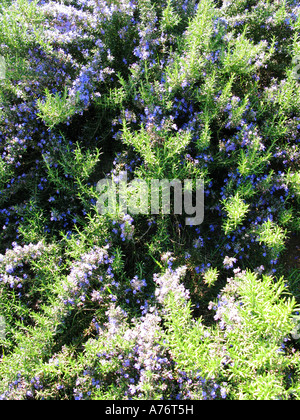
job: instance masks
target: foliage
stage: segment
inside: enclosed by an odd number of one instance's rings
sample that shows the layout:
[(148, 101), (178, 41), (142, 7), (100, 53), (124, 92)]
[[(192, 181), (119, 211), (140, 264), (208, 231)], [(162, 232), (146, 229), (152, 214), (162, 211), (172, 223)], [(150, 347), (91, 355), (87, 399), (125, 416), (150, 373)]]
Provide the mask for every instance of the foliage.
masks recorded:
[[(0, 56), (5, 59), (6, 72), (0, 83), (0, 318), (5, 321), (5, 335), (0, 328), (0, 399), (269, 399), (300, 399), (299, 340), (297, 329), (299, 310), (299, 266), (300, 120), (299, 44), (300, 8), (296, 1), (131, 0), (4, 0), (0, 6)], [(183, 182), (202, 179), (204, 183), (204, 221), (199, 225), (186, 224), (188, 209), (150, 212), (146, 192), (137, 187), (149, 187), (152, 180)], [(145, 206), (142, 214), (132, 207), (99, 214), (99, 180), (111, 181), (111, 194), (120, 186), (125, 172), (129, 181), (128, 198)], [(195, 183), (189, 198), (197, 197)]]

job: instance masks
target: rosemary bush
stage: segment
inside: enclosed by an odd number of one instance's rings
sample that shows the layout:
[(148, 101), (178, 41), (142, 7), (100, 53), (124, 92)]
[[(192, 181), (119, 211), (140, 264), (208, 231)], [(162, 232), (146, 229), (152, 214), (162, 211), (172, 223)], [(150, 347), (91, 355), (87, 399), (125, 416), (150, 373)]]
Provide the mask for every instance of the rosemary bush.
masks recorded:
[[(0, 6), (0, 55), (5, 63), (5, 77), (0, 78), (0, 315), (6, 326), (0, 330), (0, 399), (237, 399), (299, 399), (299, 336), (297, 331), (299, 304), (300, 172), (299, 168), (300, 148), (300, 8), (297, 1), (129, 0), (4, 0)], [(111, 193), (120, 185), (125, 171), (131, 184), (127, 198), (137, 202), (139, 181), (150, 187), (152, 180), (204, 180), (204, 221), (199, 225), (186, 224), (187, 211), (151, 212), (140, 194), (143, 211), (98, 212), (99, 180), (111, 180)]]

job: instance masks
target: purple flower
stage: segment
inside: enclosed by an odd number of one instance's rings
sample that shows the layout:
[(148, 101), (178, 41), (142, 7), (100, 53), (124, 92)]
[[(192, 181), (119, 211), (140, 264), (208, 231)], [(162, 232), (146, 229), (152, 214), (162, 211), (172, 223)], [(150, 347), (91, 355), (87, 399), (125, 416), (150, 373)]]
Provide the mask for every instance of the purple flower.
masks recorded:
[(224, 267), (227, 269), (232, 268), (234, 263), (238, 262), (237, 261), (237, 259), (233, 257), (231, 257), (225, 256), (223, 263)]

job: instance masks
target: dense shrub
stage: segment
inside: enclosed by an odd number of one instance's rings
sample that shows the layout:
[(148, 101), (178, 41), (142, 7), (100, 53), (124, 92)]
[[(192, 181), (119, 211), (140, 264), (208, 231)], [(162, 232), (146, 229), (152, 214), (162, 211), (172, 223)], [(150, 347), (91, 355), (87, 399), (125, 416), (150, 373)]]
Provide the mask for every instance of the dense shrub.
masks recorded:
[[(299, 306), (299, 253), (296, 246), (300, 236), (299, 212), (300, 196), (300, 70), (300, 8), (297, 1), (129, 0), (6, 0), (0, 6), (0, 55), (5, 59), (5, 78), (0, 79), (0, 316), (5, 322), (5, 334), (0, 330), (0, 399), (299, 399), (299, 343), (296, 329)], [(96, 203), (99, 198), (98, 180), (112, 179), (111, 190), (120, 184), (125, 170), (129, 181), (173, 180), (204, 179), (204, 222), (199, 225), (187, 225), (185, 214), (123, 212), (100, 214)], [(128, 193), (133, 201), (137, 193), (133, 183)]]

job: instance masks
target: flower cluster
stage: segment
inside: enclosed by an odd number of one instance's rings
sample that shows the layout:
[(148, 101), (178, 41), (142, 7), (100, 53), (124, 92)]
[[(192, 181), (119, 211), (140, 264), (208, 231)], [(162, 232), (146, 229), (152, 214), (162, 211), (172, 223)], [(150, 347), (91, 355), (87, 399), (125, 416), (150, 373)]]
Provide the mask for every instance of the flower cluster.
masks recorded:
[(189, 299), (189, 291), (184, 288), (180, 281), (185, 275), (187, 267), (186, 266), (182, 266), (173, 271), (174, 270), (168, 269), (162, 276), (154, 275), (154, 280), (158, 287), (155, 292), (156, 299), (159, 303), (163, 304), (168, 297), (170, 293), (173, 293), (176, 301), (185, 301)]
[(178, 380), (180, 392), (177, 394), (176, 399), (183, 400), (187, 399), (190, 400), (197, 399), (204, 400), (225, 399), (227, 395), (226, 386), (221, 386), (212, 379), (208, 380), (201, 376), (201, 372), (197, 371), (188, 373), (183, 371), (178, 371)]
[[(118, 220), (119, 229), (115, 228), (111, 229), (114, 234), (118, 234), (120, 229), (120, 237), (122, 241), (129, 240), (133, 238), (134, 228), (134, 224), (133, 226), (134, 219), (128, 214), (122, 214), (120, 217), (119, 222)], [(113, 225), (117, 225), (115, 220), (111, 223), (113, 223)]]
[(225, 256), (223, 263), (224, 267), (227, 269), (232, 268), (234, 263), (238, 262), (237, 261), (237, 259), (233, 257), (231, 257)]
[[(115, 378), (119, 383), (123, 390), (123, 398), (129, 399), (136, 398), (150, 398), (158, 393), (162, 396), (167, 395), (170, 390), (173, 377), (172, 372), (172, 363), (168, 358), (166, 349), (160, 344), (162, 333), (160, 325), (161, 319), (154, 307), (150, 308), (149, 312), (137, 322), (133, 328), (126, 328), (124, 321), (126, 315), (122, 309), (113, 304), (107, 312), (108, 320), (106, 324), (107, 330), (101, 332), (99, 340), (103, 337), (104, 346), (101, 351), (96, 354), (97, 359), (95, 366), (85, 370), (84, 377), (78, 377), (76, 381), (76, 387), (74, 390), (74, 395), (75, 399), (89, 399), (90, 393), (83, 392), (86, 387), (87, 380), (91, 385), (91, 389), (101, 389), (107, 379), (100, 372), (106, 366), (114, 367), (110, 372), (110, 376)], [(118, 333), (122, 335), (122, 346), (115, 341)], [(114, 345), (111, 346), (110, 341), (114, 340)]]
[[(146, 280), (144, 279), (139, 279), (139, 278), (136, 274), (133, 279), (130, 280), (130, 287), (127, 287), (124, 292), (125, 292), (125, 297), (126, 295), (125, 302), (128, 304), (135, 302), (140, 306), (141, 306), (141, 299), (143, 295), (144, 289), (147, 285)], [(146, 300), (145, 300), (143, 309), (148, 305), (148, 301)]]
[(4, 393), (0, 395), (0, 400), (20, 400), (24, 399), (24, 396), (26, 398), (28, 392), (31, 393), (29, 385), (25, 379), (23, 378), (21, 373), (17, 373), (16, 378), (14, 381), (8, 384), (8, 390), (4, 392)]
[(140, 318), (139, 322), (132, 328), (126, 328), (124, 321), (125, 314), (122, 309), (113, 305), (107, 313), (109, 319), (106, 332), (102, 330), (101, 335), (107, 343), (107, 336), (113, 335), (115, 339), (118, 332), (122, 335), (122, 347), (126, 346), (127, 350), (121, 348), (115, 343), (113, 349), (107, 344), (102, 351), (97, 353), (97, 362), (94, 368), (86, 369), (83, 377), (78, 377), (74, 391), (74, 399), (89, 399), (93, 391), (83, 392), (89, 382), (91, 390), (100, 390), (104, 385), (106, 380), (105, 376), (99, 375), (99, 366), (113, 366), (113, 361), (118, 361), (114, 371), (110, 371), (110, 376), (115, 374), (124, 390), (125, 399), (140, 398), (153, 398), (155, 394), (164, 399), (215, 399), (226, 398), (226, 384), (220, 386), (213, 378), (205, 379), (200, 372), (186, 372), (177, 368), (170, 358), (167, 347), (161, 344), (163, 333), (160, 325), (161, 319), (156, 309), (152, 306), (146, 315)]
[(217, 305), (210, 303), (208, 308), (216, 311), (214, 318), (215, 321), (219, 321), (219, 327), (222, 329), (227, 329), (229, 330), (239, 326), (241, 322), (239, 311), (239, 307), (243, 303), (235, 301), (234, 297), (229, 297), (221, 295), (218, 295), (218, 300)]
[(21, 246), (16, 243), (13, 243), (13, 249), (8, 249), (4, 255), (0, 254), (0, 283), (4, 284), (8, 284), (11, 289), (17, 287), (18, 289), (22, 288), (23, 283), (28, 279), (28, 274), (26, 273), (26, 269), (31, 260), (35, 260), (40, 257), (41, 257), (44, 251), (49, 248), (41, 241), (35, 245), (32, 244)]
[(109, 285), (113, 284), (117, 289), (118, 285), (113, 279), (114, 275), (112, 271), (112, 266), (113, 258), (108, 255), (107, 249), (103, 249), (95, 246), (90, 252), (82, 255), (80, 260), (75, 262), (74, 263), (69, 274), (63, 284), (64, 293), (62, 297), (64, 304), (80, 307), (84, 305), (86, 301), (92, 300), (90, 301), (101, 303), (103, 299), (104, 292), (109, 291), (109, 296), (112, 301), (116, 300), (115, 295), (110, 292)]
[(108, 319), (107, 325), (108, 331), (109, 334), (114, 335), (118, 330), (122, 324), (123, 320), (127, 318), (127, 314), (122, 308), (118, 306), (113, 302), (110, 306), (109, 308), (106, 312)]

